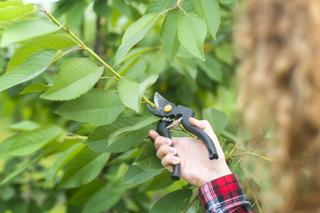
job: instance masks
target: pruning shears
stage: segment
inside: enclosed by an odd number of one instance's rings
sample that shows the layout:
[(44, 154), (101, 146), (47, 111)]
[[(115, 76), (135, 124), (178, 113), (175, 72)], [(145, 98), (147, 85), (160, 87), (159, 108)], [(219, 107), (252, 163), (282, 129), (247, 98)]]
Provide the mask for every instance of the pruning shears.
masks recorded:
[[(154, 102), (155, 106), (151, 106), (150, 104), (147, 104), (147, 109), (153, 114), (161, 118), (157, 125), (157, 132), (162, 136), (166, 137), (171, 138), (170, 129), (176, 126), (181, 123), (184, 129), (196, 136), (207, 146), (210, 160), (214, 159), (218, 159), (218, 155), (214, 144), (211, 138), (204, 132), (200, 129), (191, 125), (189, 122), (189, 118), (195, 116), (193, 110), (187, 107), (180, 105), (176, 105), (170, 102), (163, 97), (157, 92), (154, 95)], [(181, 172), (181, 164), (173, 165), (172, 180), (179, 180)]]

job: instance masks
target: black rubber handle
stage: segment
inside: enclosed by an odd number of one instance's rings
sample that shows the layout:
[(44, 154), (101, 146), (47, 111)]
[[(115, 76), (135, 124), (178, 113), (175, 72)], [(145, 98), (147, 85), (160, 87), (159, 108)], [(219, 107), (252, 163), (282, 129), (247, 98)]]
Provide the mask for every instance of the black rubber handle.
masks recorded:
[(189, 118), (191, 117), (185, 116), (184, 115), (181, 122), (184, 128), (188, 131), (196, 136), (201, 140), (204, 142), (208, 149), (209, 155), (209, 159), (218, 159), (218, 156), (216, 148), (213, 142), (209, 136), (202, 130), (198, 128), (193, 126), (189, 123)]
[[(157, 132), (162, 136), (169, 138), (171, 138), (171, 135), (169, 129), (166, 127), (172, 122), (162, 120), (160, 121), (159, 122), (157, 128)], [(172, 176), (171, 176), (173, 180), (178, 180), (180, 179), (181, 171), (181, 165), (179, 164), (175, 165), (173, 165), (173, 169)], [(178, 156), (177, 153), (176, 156)]]

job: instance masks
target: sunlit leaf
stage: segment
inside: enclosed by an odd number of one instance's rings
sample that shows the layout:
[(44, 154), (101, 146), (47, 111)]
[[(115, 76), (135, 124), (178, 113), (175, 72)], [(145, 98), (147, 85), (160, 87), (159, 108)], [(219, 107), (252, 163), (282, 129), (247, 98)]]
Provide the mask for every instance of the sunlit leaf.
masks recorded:
[(123, 37), (122, 42), (117, 51), (115, 57), (115, 64), (119, 64), (124, 56), (128, 53), (129, 50), (143, 38), (156, 22), (159, 18), (159, 14), (157, 14), (151, 13), (144, 16), (129, 26), (125, 33)]
[(46, 69), (51, 63), (53, 58), (54, 58), (56, 51), (52, 50), (46, 50), (34, 54), (20, 65), (15, 67), (11, 72), (8, 72), (0, 76), (0, 92), (5, 90), (16, 85), (23, 83), (32, 79), (36, 77), (46, 70)]
[(75, 41), (69, 36), (64, 34), (57, 33), (53, 34), (47, 35), (32, 39), (25, 43), (20, 47), (16, 49), (14, 53), (10, 59), (7, 66), (6, 72), (8, 72), (12, 70), (23, 62), (34, 53), (47, 49), (63, 50), (63, 49), (72, 47), (76, 45)]
[(54, 32), (59, 30), (59, 29), (56, 25), (49, 21), (40, 19), (41, 20), (30, 20), (14, 24), (5, 30), (2, 37), (0, 46), (2, 47), (6, 47), (11, 44), (23, 41)]
[(181, 45), (189, 51), (194, 56), (203, 60), (205, 59), (204, 52), (204, 43), (207, 32), (207, 29), (206, 24), (202, 17), (201, 17), (195, 13), (191, 13), (185, 14), (181, 12), (180, 11), (178, 18), (178, 37)]
[(97, 125), (104, 125), (109, 124), (116, 120), (123, 110), (124, 110), (124, 106), (122, 105), (118, 94), (112, 91), (105, 91), (101, 90), (93, 89), (86, 94), (74, 100), (67, 102), (60, 107), (56, 113), (68, 119), (77, 121), (82, 122), (91, 123)]
[(177, 19), (179, 15), (179, 11), (173, 10), (168, 13), (164, 21), (161, 32), (161, 44), (166, 54), (170, 60), (172, 62), (177, 53), (179, 49), (180, 45), (178, 38), (177, 31)]
[(41, 83), (35, 83), (33, 84), (32, 84), (24, 88), (20, 93), (21, 95), (26, 94), (33, 93), (37, 93), (42, 92), (49, 88), (49, 86), (45, 84)]
[(38, 150), (46, 144), (54, 139), (59, 136), (62, 132), (63, 131), (59, 128), (54, 126), (49, 126), (51, 127), (46, 127), (23, 133), (16, 138), (15, 137), (14, 143), (10, 146), (9, 151), (11, 155), (18, 156), (22, 156), (29, 155), (33, 153)]
[(8, 1), (4, 1), (0, 2), (0, 22), (3, 22), (17, 20), (22, 18), (35, 12), (35, 9), (33, 4), (23, 4), (22, 1), (10, 0)]
[(92, 151), (86, 147), (85, 147), (75, 155), (71, 161), (67, 163), (65, 170), (64, 176), (63, 176), (59, 187), (64, 188), (68, 188), (80, 186), (90, 182), (98, 175), (104, 166), (107, 161), (109, 157), (109, 153), (97, 153)]
[(118, 89), (120, 97), (121, 100), (123, 104), (129, 108), (139, 112), (140, 108), (140, 104), (141, 98), (147, 88), (157, 81), (158, 75), (152, 75), (143, 81), (143, 82), (139, 83), (133, 79), (127, 77), (123, 77), (119, 82), (118, 85)]
[(99, 79), (102, 74), (104, 69), (103, 67), (99, 67), (89, 59), (85, 58), (75, 58), (68, 60), (61, 65), (61, 68), (56, 80), (52, 87), (51, 87), (44, 93), (39, 97), (49, 100), (58, 100), (58, 101), (74, 99), (82, 95), (91, 89)]
[(23, 121), (10, 125), (9, 128), (14, 130), (23, 131), (29, 131), (34, 130), (40, 127), (40, 125), (35, 122), (26, 120), (24, 121)]
[(220, 25), (221, 19), (219, 1), (217, 0), (197, 0), (199, 1), (194, 1), (194, 3), (196, 6), (196, 8), (201, 16), (205, 19), (207, 26), (209, 32), (213, 38), (215, 38)]

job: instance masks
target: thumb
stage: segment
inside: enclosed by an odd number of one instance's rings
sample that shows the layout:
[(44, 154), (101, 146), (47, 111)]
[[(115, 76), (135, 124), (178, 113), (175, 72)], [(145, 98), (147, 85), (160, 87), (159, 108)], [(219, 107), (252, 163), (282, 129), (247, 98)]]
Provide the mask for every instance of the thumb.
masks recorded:
[(201, 129), (202, 130), (203, 130), (211, 128), (211, 127), (208, 121), (206, 120), (199, 120), (195, 118), (191, 117), (189, 119), (190, 124), (196, 127)]

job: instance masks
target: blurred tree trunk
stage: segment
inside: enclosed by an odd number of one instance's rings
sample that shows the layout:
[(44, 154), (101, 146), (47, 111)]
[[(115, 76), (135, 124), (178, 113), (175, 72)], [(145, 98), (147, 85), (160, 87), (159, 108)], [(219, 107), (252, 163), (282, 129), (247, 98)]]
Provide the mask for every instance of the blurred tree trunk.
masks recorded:
[(245, 11), (235, 33), (238, 46), (241, 53), (240, 57), (242, 62), (241, 70), (239, 74), (240, 94), (239, 100), (244, 114), (244, 119), (248, 125), (255, 132), (259, 131), (258, 126), (271, 123), (277, 135), (277, 144), (273, 149), (277, 154), (275, 165), (276, 169), (274, 177), (277, 188), (282, 195), (283, 201), (278, 212), (320, 212), (320, 76), (319, 72), (320, 66), (320, 0), (314, 0), (305, 1), (299, 0), (284, 1), (272, 0), (247, 0), (245, 4)]

